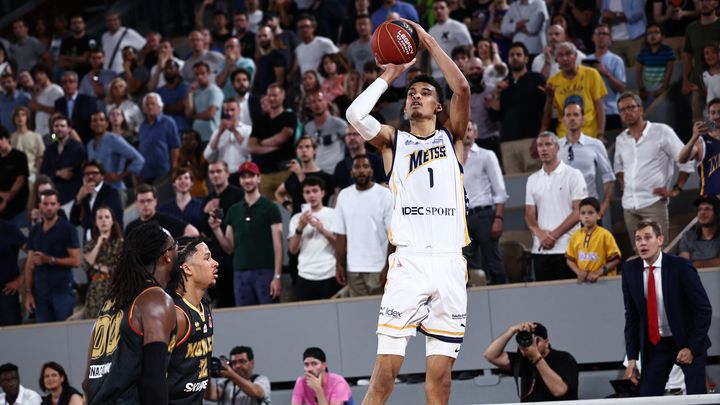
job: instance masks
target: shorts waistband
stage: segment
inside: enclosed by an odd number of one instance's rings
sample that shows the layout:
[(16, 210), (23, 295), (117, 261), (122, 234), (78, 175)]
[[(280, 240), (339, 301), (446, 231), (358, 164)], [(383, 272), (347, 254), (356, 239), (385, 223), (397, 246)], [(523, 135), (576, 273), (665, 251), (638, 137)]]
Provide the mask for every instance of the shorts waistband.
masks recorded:
[(402, 247), (400, 246), (396, 248), (396, 254), (401, 255), (405, 255), (409, 254), (416, 255), (460, 255), (463, 253), (459, 247), (457, 250), (439, 250), (422, 248), (410, 247)]

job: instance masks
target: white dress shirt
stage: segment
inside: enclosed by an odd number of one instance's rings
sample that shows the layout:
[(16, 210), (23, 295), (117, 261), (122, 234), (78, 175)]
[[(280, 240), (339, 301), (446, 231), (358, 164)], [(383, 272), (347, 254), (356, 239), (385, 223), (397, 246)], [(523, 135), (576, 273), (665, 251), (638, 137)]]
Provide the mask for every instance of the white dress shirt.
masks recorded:
[(607, 152), (603, 144), (600, 140), (581, 134), (576, 143), (569, 144), (567, 136), (560, 139), (560, 148), (558, 156), (562, 161), (570, 166), (580, 170), (584, 177), (586, 182), (588, 192), (588, 196), (600, 199), (600, 195), (596, 181), (596, 177), (601, 177), (603, 184), (616, 180), (612, 169)]
[[(250, 157), (247, 147), (249, 138), (253, 128), (241, 122), (237, 122), (236, 129), (243, 138), (242, 144), (238, 142), (234, 134), (230, 130), (225, 130), (221, 133), (215, 131), (212, 136), (204, 151), (204, 157), (209, 161), (222, 160), (227, 163), (230, 173), (235, 173), (241, 163), (248, 161)], [(214, 139), (219, 136), (220, 138), (218, 144), (217, 149), (213, 151), (211, 145)]]
[[(36, 392), (32, 390), (26, 388), (21, 385), (19, 387), (18, 396), (15, 402), (15, 405), (39, 405), (42, 403), (42, 399), (40, 395)], [(0, 393), (0, 404), (7, 404), (6, 393)]]
[[(624, 190), (622, 198), (622, 209), (639, 209), (647, 207), (659, 201), (662, 197), (654, 194), (653, 190), (659, 187), (669, 187), (674, 173), (674, 169), (680, 151), (684, 145), (672, 128), (664, 124), (646, 121), (646, 125), (637, 143), (627, 129), (617, 137), (614, 160), (614, 169), (616, 173), (624, 172)], [(680, 170), (687, 173), (694, 173), (696, 164), (692, 160), (680, 166)]]
[[(662, 264), (662, 251), (655, 262), (652, 264), (654, 268), (653, 274), (655, 282), (655, 286), (657, 307), (659, 332), (661, 337), (667, 337), (672, 336), (672, 334), (667, 317), (664, 302), (662, 284), (662, 274), (661, 270)], [(645, 299), (647, 299), (649, 267), (649, 263), (644, 262), (643, 281)]]
[(469, 207), (473, 208), (505, 203), (508, 198), (502, 172), (500, 168), (498, 160), (494, 153), (488, 150), (481, 148), (475, 144), (472, 144), (464, 166), (463, 184), (467, 193), (469, 201)]

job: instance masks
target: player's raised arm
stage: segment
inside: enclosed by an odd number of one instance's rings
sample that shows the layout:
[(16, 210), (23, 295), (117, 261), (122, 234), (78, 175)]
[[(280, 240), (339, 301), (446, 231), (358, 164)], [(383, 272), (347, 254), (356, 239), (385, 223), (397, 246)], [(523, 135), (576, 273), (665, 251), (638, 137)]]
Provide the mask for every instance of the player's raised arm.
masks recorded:
[(454, 62), (442, 49), (437, 42), (423, 27), (416, 23), (406, 19), (402, 19), (415, 29), (422, 47), (424, 46), (438, 65), (448, 85), (453, 92), (449, 108), (449, 120), (443, 124), (452, 132), (452, 134), (455, 138), (455, 143), (461, 143), (465, 135), (470, 113), (470, 86), (462, 72)]

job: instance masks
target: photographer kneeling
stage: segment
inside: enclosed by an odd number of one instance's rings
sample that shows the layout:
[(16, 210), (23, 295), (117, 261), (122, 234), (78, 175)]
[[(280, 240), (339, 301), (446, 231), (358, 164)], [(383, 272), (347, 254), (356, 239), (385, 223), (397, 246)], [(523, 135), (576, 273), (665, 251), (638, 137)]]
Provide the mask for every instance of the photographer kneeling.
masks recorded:
[[(512, 373), (515, 378), (520, 378), (521, 382), (519, 395), (521, 402), (529, 402), (567, 400), (578, 400), (578, 371), (577, 364), (573, 356), (566, 352), (552, 349), (548, 337), (547, 329), (540, 323), (523, 322), (512, 326), (495, 340), (491, 344), (485, 351), (484, 356), (488, 361), (503, 370)], [(518, 352), (506, 352), (505, 347), (515, 334), (518, 347)]]
[[(264, 375), (253, 374), (255, 363), (252, 347), (238, 346), (231, 350), (229, 361), (223, 356), (218, 359), (212, 359), (210, 366), (211, 379), (210, 385), (205, 394), (205, 400), (216, 401), (220, 404), (247, 405), (252, 404), (270, 405), (270, 380)], [(225, 379), (220, 381), (215, 380), (221, 377)]]

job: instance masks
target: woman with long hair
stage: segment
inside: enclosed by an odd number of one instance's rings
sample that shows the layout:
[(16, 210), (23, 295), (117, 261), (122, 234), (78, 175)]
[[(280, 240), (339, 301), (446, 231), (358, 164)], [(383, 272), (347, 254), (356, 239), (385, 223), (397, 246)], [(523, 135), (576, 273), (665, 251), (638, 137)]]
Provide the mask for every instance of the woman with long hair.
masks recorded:
[(109, 132), (111, 132), (120, 135), (129, 143), (135, 147), (137, 147), (137, 134), (130, 129), (124, 111), (119, 107), (112, 107), (108, 113)]
[(41, 374), (39, 380), (39, 386), (41, 390), (49, 393), (42, 398), (42, 405), (83, 405), (83, 398), (81, 392), (70, 386), (67, 375), (63, 367), (57, 363), (52, 361), (44, 364), (41, 369)]
[(10, 140), (13, 148), (25, 153), (28, 159), (29, 181), (32, 182), (40, 169), (45, 149), (45, 145), (41, 135), (32, 130), (31, 112), (27, 107), (22, 105), (15, 108), (12, 114), (13, 121), (16, 127), (16, 131), (11, 134)]
[(323, 80), (320, 89), (328, 102), (332, 102), (337, 96), (344, 94), (344, 86), (345, 76), (350, 69), (347, 62), (342, 54), (338, 53), (325, 54), (321, 59), (318, 69), (318, 73), (322, 76)]
[(484, 69), (483, 79), (486, 84), (491, 84), (493, 85), (504, 79), (508, 71), (507, 65), (500, 59), (497, 44), (493, 41), (482, 37), (477, 43), (477, 54), (483, 63)]
[(354, 99), (357, 98), (363, 89), (363, 81), (361, 73), (355, 70), (351, 70), (346, 74), (343, 87), (343, 94), (334, 99), (334, 103), (338, 111), (338, 116), (344, 117), (347, 109)]
[(110, 111), (116, 107), (120, 108), (123, 112), (130, 130), (137, 133), (140, 125), (144, 120), (144, 117), (142, 111), (136, 103), (131, 99), (127, 83), (124, 79), (118, 77), (112, 80), (109, 85), (106, 100), (106, 112), (109, 116)]
[(109, 292), (112, 276), (116, 271), (120, 258), (123, 240), (119, 224), (112, 209), (105, 205), (101, 205), (96, 211), (92, 229), (92, 239), (84, 245), (83, 264), (87, 273), (89, 283), (85, 303), (84, 318), (89, 319), (96, 318)]

